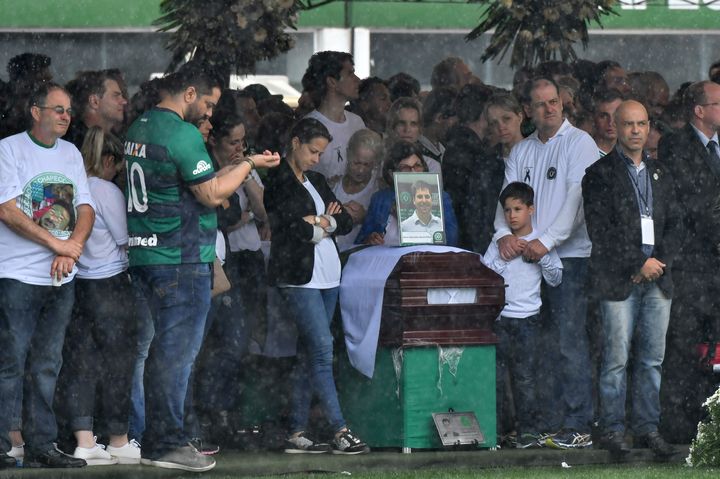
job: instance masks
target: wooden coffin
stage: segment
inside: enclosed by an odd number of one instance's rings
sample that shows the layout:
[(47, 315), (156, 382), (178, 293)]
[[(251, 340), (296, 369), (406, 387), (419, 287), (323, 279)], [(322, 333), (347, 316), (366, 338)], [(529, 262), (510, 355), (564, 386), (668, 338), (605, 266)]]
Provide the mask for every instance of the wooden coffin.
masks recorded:
[[(493, 344), (497, 342), (491, 327), (505, 305), (504, 281), (502, 277), (482, 264), (478, 255), (471, 253), (439, 253), (413, 252), (402, 257), (390, 275), (385, 286), (379, 344), (386, 346), (416, 346), (429, 344), (460, 345)], [(428, 304), (427, 295), (429, 288), (476, 288), (475, 304)]]

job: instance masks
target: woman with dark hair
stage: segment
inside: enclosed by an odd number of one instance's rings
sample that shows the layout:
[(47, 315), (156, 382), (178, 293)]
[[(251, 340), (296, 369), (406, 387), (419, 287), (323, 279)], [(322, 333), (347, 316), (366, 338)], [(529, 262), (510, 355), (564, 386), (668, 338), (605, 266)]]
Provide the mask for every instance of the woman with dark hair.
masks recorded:
[[(325, 126), (316, 119), (305, 118), (292, 127), (286, 160), (268, 174), (265, 202), (272, 230), (272, 240), (268, 272), (270, 283), (277, 286), (285, 302), (286, 312), (293, 318), (298, 330), (298, 355), (294, 373), (294, 386), (291, 399), (290, 434), (286, 441), (285, 453), (320, 453), (330, 451), (337, 454), (359, 454), (369, 452), (368, 446), (349, 430), (341, 412), (333, 375), (333, 337), (329, 328), (337, 302), (341, 271), (340, 260), (334, 238), (334, 234), (346, 234), (352, 229), (352, 219), (335, 197), (323, 176), (310, 170), (319, 160), (332, 138)], [(312, 396), (318, 397), (327, 421), (334, 432), (331, 445), (312, 440), (306, 433)]]
[[(200, 431), (203, 439), (221, 437), (223, 429), (231, 426), (231, 413), (235, 410), (244, 385), (238, 378), (247, 352), (254, 327), (265, 314), (266, 292), (266, 277), (264, 256), (261, 250), (261, 235), (259, 229), (267, 230), (267, 215), (263, 204), (264, 186), (256, 170), (251, 170), (246, 181), (217, 209), (218, 227), (224, 236), (228, 251), (223, 268), (231, 285), (230, 290), (214, 298), (206, 327), (208, 336), (201, 355), (201, 369), (196, 378), (197, 385), (195, 407), (201, 417), (200, 425), (213, 424), (219, 428), (215, 431)], [(244, 118), (233, 112), (219, 110), (212, 117), (213, 126), (207, 145), (209, 154), (219, 169), (235, 162), (244, 161), (246, 151)]]
[[(81, 150), (91, 192), (96, 205), (96, 218), (92, 232), (78, 261), (78, 272), (76, 282), (76, 297), (72, 320), (67, 328), (63, 353), (64, 363), (60, 378), (63, 407), (66, 411), (68, 424), (78, 442), (73, 456), (86, 460), (89, 465), (127, 464), (140, 462), (139, 444), (128, 440), (131, 382), (136, 352), (136, 318), (132, 291), (128, 273), (126, 207), (124, 195), (112, 181), (123, 170), (124, 160), (122, 144), (117, 138), (98, 127), (91, 127), (87, 133)], [(96, 443), (94, 430), (96, 388), (100, 389), (101, 409), (109, 442), (107, 449)]]
[[(355, 240), (356, 244), (384, 245), (395, 246), (399, 245), (399, 230), (395, 202), (395, 190), (393, 186), (393, 172), (428, 172), (428, 168), (424, 158), (419, 144), (400, 140), (393, 144), (389, 149), (383, 168), (382, 175), (385, 182), (389, 186), (375, 193), (372, 198), (362, 227)], [(443, 192), (443, 212), (447, 244), (451, 246), (456, 246), (458, 242), (458, 223), (452, 207), (452, 202), (447, 192)]]

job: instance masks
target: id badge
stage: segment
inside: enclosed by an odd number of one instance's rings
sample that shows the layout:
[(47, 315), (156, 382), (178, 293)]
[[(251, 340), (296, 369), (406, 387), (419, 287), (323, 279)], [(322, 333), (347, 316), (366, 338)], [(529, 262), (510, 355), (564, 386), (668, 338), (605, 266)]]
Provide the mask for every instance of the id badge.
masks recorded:
[(652, 217), (646, 216), (641, 216), (641, 224), (642, 240), (642, 244), (647, 245), (654, 245), (654, 223)]

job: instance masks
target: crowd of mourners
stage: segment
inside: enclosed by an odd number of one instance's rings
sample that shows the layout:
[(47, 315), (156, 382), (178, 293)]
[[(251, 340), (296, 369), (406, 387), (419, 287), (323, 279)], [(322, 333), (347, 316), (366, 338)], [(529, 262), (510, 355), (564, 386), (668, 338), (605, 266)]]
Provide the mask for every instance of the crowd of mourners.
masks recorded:
[[(285, 453), (363, 454), (370, 450), (344, 419), (333, 374), (333, 326), (341, 275), (341, 253), (365, 245), (400, 245), (393, 173), (441, 173), (446, 244), (473, 251), (507, 283), (505, 306), (496, 322), (498, 434), (503, 447), (602, 448), (620, 456), (637, 447), (648, 447), (660, 458), (669, 458), (694, 437), (704, 399), (712, 392), (720, 299), (720, 149), (720, 63), (711, 66), (708, 79), (685, 83), (674, 93), (658, 71), (627, 72), (615, 61), (548, 62), (516, 70), (511, 90), (482, 83), (459, 57), (447, 57), (432, 68), (430, 92), (408, 73), (358, 79), (351, 54), (326, 50), (312, 55), (302, 81), (303, 93), (294, 109), (259, 83), (234, 91), (210, 68), (192, 61), (167, 76), (145, 82), (131, 97), (121, 70), (82, 71), (64, 86), (53, 82), (49, 56), (26, 52), (9, 60), (7, 82), (0, 87), (0, 467), (81, 467), (87, 465), (136, 464), (203, 472), (214, 467), (218, 435), (238, 407), (238, 375), (255, 329), (276, 301), (297, 329), (297, 344), (285, 421)], [(417, 227), (426, 227), (424, 216), (417, 215)]]

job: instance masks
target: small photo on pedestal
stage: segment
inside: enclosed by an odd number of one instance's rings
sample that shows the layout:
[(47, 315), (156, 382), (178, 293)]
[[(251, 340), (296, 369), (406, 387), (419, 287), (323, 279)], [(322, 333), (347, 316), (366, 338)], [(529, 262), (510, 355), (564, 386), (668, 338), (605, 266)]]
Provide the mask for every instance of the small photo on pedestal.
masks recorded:
[(394, 175), (394, 182), (401, 246), (424, 244), (446, 245), (446, 237), (443, 212), (441, 175), (437, 173), (396, 173)]

